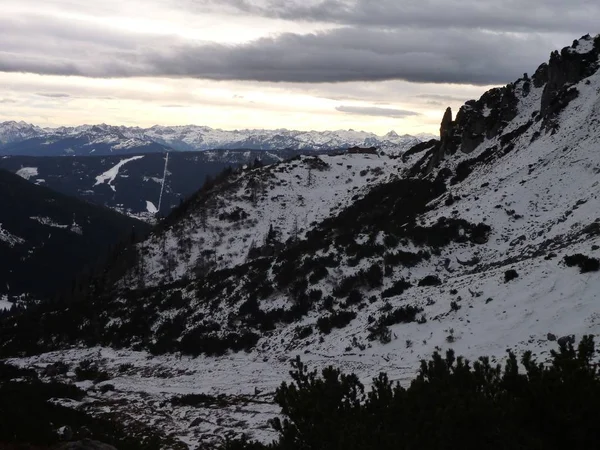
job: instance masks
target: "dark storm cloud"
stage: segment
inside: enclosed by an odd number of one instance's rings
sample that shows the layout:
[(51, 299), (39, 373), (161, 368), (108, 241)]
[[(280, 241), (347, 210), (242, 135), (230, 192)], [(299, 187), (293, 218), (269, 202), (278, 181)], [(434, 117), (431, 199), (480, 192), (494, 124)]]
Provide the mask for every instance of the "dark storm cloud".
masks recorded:
[(349, 27), (303, 35), (288, 33), (238, 45), (208, 44), (193, 45), (174, 37), (160, 37), (105, 30), (91, 27), (81, 27), (59, 32), (67, 23), (45, 24), (35, 17), (18, 25), (0, 18), (0, 29), (6, 25), (17, 39), (3, 41), (0, 51), (0, 71), (96, 77), (130, 77), (134, 76), (191, 77), (218, 80), (243, 80), (310, 83), (327, 82), (398, 80), (429, 83), (466, 83), (479, 85), (502, 84), (510, 81), (546, 59), (553, 46), (542, 37), (492, 33), (479, 30), (440, 30), (433, 35), (428, 30), (402, 29), (384, 31)]
[(278, 82), (321, 82), (374, 81), (400, 79), (413, 82), (489, 84), (505, 83), (519, 76), (531, 62), (546, 60), (550, 47), (538, 38), (523, 38), (509, 34), (501, 35), (476, 31), (440, 30), (435, 39), (425, 30), (404, 30), (384, 31), (343, 28), (324, 32), (304, 35), (286, 34), (271, 38), (264, 38), (247, 44), (235, 46), (212, 45), (178, 47), (171, 52), (149, 53), (141, 58), (155, 75), (190, 76), (222, 80), (252, 80)]
[(353, 114), (373, 116), (379, 116), (397, 118), (402, 118), (412, 116), (417, 116), (421, 114), (411, 111), (388, 108), (372, 107), (368, 107), (348, 106), (342, 105), (335, 108), (338, 111), (346, 113)]
[[(343, 25), (396, 28), (403, 27), (437, 29), (453, 28), (476, 29), (484, 29), (493, 31), (548, 32), (573, 32), (583, 34), (596, 31), (600, 12), (600, 4), (595, 0), (574, 0), (567, 2), (555, 0), (398, 0), (307, 0), (270, 0), (266, 1), (228, 0), (202, 0), (200, 4), (215, 11), (226, 5), (244, 14), (298, 21), (333, 23)], [(195, 1), (188, 3), (191, 8), (199, 2)]]
[[(0, 45), (0, 71), (95, 77), (189, 77), (206, 79), (306, 83), (399, 80), (424, 83), (449, 83), (483, 85), (508, 83), (526, 71), (533, 71), (555, 47), (552, 35), (493, 32), (480, 28), (441, 27), (433, 31), (416, 21), (409, 27), (388, 29), (348, 26), (311, 34), (286, 33), (236, 45), (213, 43), (191, 43), (175, 36), (159, 36), (105, 28), (99, 25), (74, 23), (70, 20), (35, 15), (13, 18), (0, 17), (0, 28), (9, 39), (3, 39)], [(374, 16), (383, 15), (382, 5), (391, 5), (387, 1), (359, 1), (350, 7), (336, 0), (329, 0), (310, 6), (300, 6), (277, 0), (273, 3), (273, 11), (284, 11), (301, 19), (310, 19), (310, 13), (297, 13), (305, 8), (328, 11), (324, 18), (345, 14), (360, 18), (369, 9)], [(262, 8), (247, 1), (237, 0), (234, 6), (260, 14)], [(410, 15), (418, 3), (410, 1), (400, 3)]]

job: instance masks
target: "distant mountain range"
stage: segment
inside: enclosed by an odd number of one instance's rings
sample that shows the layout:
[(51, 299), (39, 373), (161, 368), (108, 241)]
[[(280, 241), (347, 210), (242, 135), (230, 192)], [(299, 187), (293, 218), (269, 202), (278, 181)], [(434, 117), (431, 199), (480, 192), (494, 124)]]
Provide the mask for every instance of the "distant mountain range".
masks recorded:
[(369, 132), (349, 130), (325, 131), (301, 131), (281, 129), (273, 130), (237, 130), (229, 131), (202, 126), (191, 125), (181, 126), (162, 126), (158, 125), (148, 128), (102, 125), (84, 125), (73, 127), (43, 128), (23, 122), (8, 121), (0, 124), (0, 155), (54, 156), (75, 155), (83, 156), (92, 155), (157, 153), (173, 150), (182, 151), (200, 151), (213, 149), (286, 150), (318, 151), (343, 149), (354, 146), (374, 146), (384, 150), (404, 151), (422, 140), (431, 139), (430, 135), (399, 135), (393, 131), (381, 136)]

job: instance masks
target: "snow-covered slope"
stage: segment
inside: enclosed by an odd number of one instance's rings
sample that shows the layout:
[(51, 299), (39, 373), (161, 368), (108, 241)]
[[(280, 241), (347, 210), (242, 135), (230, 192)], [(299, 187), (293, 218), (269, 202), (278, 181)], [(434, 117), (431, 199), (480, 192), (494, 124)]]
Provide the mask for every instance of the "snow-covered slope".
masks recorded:
[(189, 276), (190, 270), (206, 265), (215, 268), (230, 268), (248, 261), (251, 250), (263, 246), (270, 233), (280, 243), (293, 239), (303, 239), (314, 226), (345, 208), (372, 187), (390, 180), (404, 164), (402, 160), (367, 154), (339, 154), (318, 156), (301, 156), (289, 161), (256, 169), (244, 169), (233, 175), (209, 194), (193, 200), (187, 215), (171, 227), (153, 234), (147, 241), (140, 245), (140, 252), (145, 255), (146, 285), (155, 285)]
[[(600, 87), (600, 39), (587, 36), (552, 56), (534, 73), (463, 106), (454, 119), (448, 110), (442, 121), (440, 140), (415, 147), (397, 159), (367, 155), (341, 155), (297, 160), (231, 175), (194, 197), (133, 251), (135, 265), (118, 275), (120, 289), (103, 298), (92, 298), (81, 315), (62, 311), (69, 329), (46, 327), (44, 335), (33, 335), (32, 339), (52, 338), (59, 348), (87, 341), (104, 347), (77, 348), (15, 360), (22, 365), (37, 366), (65, 359), (73, 367), (84, 358), (92, 359), (108, 373), (115, 390), (107, 393), (87, 382), (91, 401), (80, 406), (91, 411), (119, 401), (128, 420), (138, 419), (171, 432), (193, 447), (232, 434), (248, 433), (259, 440), (272, 436), (263, 424), (278, 410), (270, 403), (274, 389), (286, 378), (290, 359), (299, 355), (315, 369), (332, 364), (357, 374), (365, 382), (382, 371), (405, 383), (415, 375), (419, 360), (449, 346), (469, 358), (485, 355), (498, 362), (509, 350), (529, 349), (545, 358), (557, 339), (600, 333)], [(185, 393), (223, 394), (220, 408), (206, 403), (197, 407), (178, 404), (172, 397)], [(2, 344), (5, 354), (23, 344), (6, 338)], [(584, 270), (569, 264), (577, 254)], [(103, 338), (94, 338), (93, 329), (102, 326)], [(78, 340), (64, 337), (77, 333)]]

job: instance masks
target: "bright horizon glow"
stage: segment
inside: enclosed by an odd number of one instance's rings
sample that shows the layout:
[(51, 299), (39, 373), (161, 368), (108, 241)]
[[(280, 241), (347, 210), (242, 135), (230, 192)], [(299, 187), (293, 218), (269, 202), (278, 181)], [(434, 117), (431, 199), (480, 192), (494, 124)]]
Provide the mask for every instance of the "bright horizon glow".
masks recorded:
[[(393, 82), (304, 85), (206, 81), (202, 80), (141, 78), (129, 79), (104, 79), (0, 73), (0, 121), (21, 120), (43, 127), (73, 126), (104, 123), (115, 125), (149, 127), (153, 125), (199, 125), (227, 130), (240, 129), (276, 129), (281, 128), (311, 131), (350, 129), (372, 132), (380, 136), (392, 130), (400, 134), (437, 133), (445, 108), (450, 105), (455, 113), (466, 100), (479, 97), (488, 87), (457, 85), (421, 85), (398, 81)], [(334, 109), (342, 105), (363, 108), (371, 107), (414, 111), (420, 115), (401, 118), (344, 113)], [(439, 95), (448, 97), (433, 101)]]
[[(382, 25), (353, 22), (368, 0), (348, 0), (346, 9), (335, 9), (336, 1), (307, 0), (306, 4), (282, 1), (190, 0), (103, 1), (97, 4), (79, 0), (4, 0), (0, 26), (4, 33), (0, 49), (0, 121), (21, 120), (43, 127), (71, 126), (103, 123), (128, 126), (177, 125), (193, 124), (220, 129), (362, 130), (382, 135), (392, 130), (400, 134), (438, 133), (445, 107), (450, 106), (455, 114), (465, 101), (478, 98), (492, 86), (472, 85), (482, 79), (468, 76), (504, 57), (503, 50), (496, 55), (495, 50), (505, 42), (555, 47), (555, 42), (568, 43), (564, 29), (555, 32), (503, 29), (458, 25), (460, 43), (414, 38), (419, 23)], [(330, 8), (349, 19), (310, 20), (296, 15), (311, 14), (311, 8)], [(531, 54), (547, 54), (545, 49), (505, 56), (512, 74), (512, 65), (531, 64)], [(385, 40), (385, 32), (403, 30), (401, 36), (411, 40), (407, 50), (396, 47), (398, 39)], [(407, 79), (418, 78), (418, 82), (395, 80), (379, 81), (380, 75), (398, 70)], [(410, 2), (398, 20), (410, 13), (427, 22), (427, 16)], [(473, 23), (493, 17), (461, 5), (464, 14), (474, 14)], [(451, 23), (445, 27), (433, 25), (431, 34), (453, 30)], [(355, 73), (375, 81), (345, 81)], [(278, 14), (269, 14), (264, 5), (280, 8)], [(459, 46), (470, 46), (454, 55)], [(509, 19), (518, 24), (522, 16)], [(503, 12), (513, 11), (508, 4)], [(523, 72), (534, 69), (525, 65)]]

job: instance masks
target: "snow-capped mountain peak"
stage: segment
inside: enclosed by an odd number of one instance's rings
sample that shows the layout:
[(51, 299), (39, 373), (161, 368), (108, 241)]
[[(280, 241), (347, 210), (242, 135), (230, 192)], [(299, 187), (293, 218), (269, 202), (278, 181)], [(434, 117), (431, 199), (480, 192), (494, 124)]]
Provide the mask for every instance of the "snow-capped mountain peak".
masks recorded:
[[(27, 154), (46, 155), (48, 150), (41, 145), (51, 141), (56, 148), (63, 145), (64, 151), (73, 150), (78, 154), (87, 154), (97, 144), (108, 145), (109, 153), (127, 148), (135, 148), (140, 152), (167, 150), (190, 151), (220, 149), (325, 151), (338, 150), (356, 146), (376, 146), (383, 150), (404, 151), (421, 140), (409, 135), (400, 136), (395, 132), (380, 136), (369, 132), (349, 130), (325, 131), (304, 131), (283, 129), (225, 130), (193, 125), (171, 126), (155, 125), (149, 128), (114, 126), (105, 124), (83, 125), (73, 127), (41, 128), (26, 124), (18, 124), (14, 122), (0, 123), (0, 151), (9, 154), (22, 154), (24, 146), (27, 146)], [(81, 148), (73, 147), (74, 140), (85, 141)], [(37, 147), (31, 143), (33, 138), (38, 138)]]

